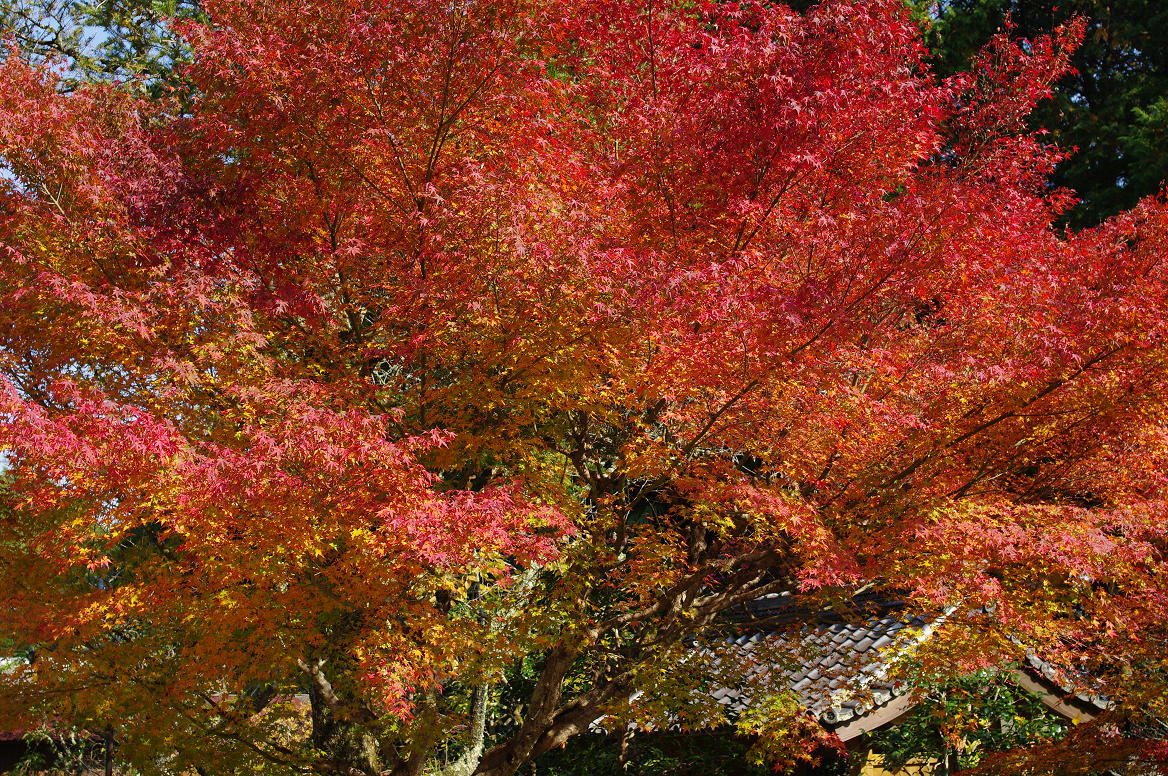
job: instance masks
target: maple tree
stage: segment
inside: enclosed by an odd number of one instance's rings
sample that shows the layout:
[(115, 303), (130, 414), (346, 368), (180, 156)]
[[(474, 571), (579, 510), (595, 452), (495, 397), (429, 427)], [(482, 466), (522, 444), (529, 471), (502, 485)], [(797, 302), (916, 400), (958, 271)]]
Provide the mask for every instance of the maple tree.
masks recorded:
[[(489, 2), (376, 4), (358, 0), (211, 0), (205, 22), (179, 26), (194, 58), (174, 96), (151, 100), (111, 83), (60, 93), (54, 69), (7, 56), (0, 77), (3, 260), (0, 264), (0, 441), (8, 463), (0, 552), (0, 594), (9, 640), (32, 649), (30, 665), (9, 673), (0, 709), (9, 728), (48, 718), (109, 732), (121, 760), (144, 772), (476, 773), (503, 776), (595, 724), (725, 723), (694, 671), (677, 671), (692, 636), (716, 629), (724, 612), (766, 592), (791, 591), (817, 606), (842, 602), (863, 585), (895, 591), (923, 610), (952, 609), (930, 659), (976, 669), (1030, 650), (1103, 683), (1115, 708), (1075, 735), (1079, 751), (1119, 752), (1133, 766), (1163, 758), (1168, 600), (1164, 499), (1168, 209), (1154, 198), (1092, 230), (1065, 234), (1050, 226), (1072, 197), (1043, 187), (1059, 152), (1025, 129), (1025, 116), (1063, 70), (1080, 26), (1023, 44), (996, 37), (967, 75), (931, 76), (915, 26), (898, 1), (826, 2), (802, 14), (773, 5)], [(814, 726), (780, 696), (742, 722), (775, 761), (811, 752)]]

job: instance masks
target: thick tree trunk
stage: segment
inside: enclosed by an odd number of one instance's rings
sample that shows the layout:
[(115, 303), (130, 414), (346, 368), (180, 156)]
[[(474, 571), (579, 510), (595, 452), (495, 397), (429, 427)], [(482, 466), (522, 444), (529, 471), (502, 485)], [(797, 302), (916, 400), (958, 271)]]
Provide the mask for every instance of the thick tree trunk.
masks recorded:
[(336, 694), (331, 683), (323, 671), (324, 660), (316, 660), (311, 662), (299, 661), (299, 665), (309, 677), (309, 694), (312, 726), (311, 739), (315, 748), (328, 754), (331, 767), (339, 774), (361, 774), (365, 776), (380, 776), (384, 771), (378, 739), (360, 724), (360, 715), (344, 714), (341, 701)]

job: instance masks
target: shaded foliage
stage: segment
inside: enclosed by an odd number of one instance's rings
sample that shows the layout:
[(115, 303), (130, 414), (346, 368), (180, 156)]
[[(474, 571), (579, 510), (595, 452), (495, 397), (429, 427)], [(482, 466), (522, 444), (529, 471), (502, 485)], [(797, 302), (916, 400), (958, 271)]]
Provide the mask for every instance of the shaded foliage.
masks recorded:
[(902, 722), (868, 736), (871, 743), (884, 757), (884, 762), (894, 770), (915, 761), (938, 762), (935, 773), (944, 774), (978, 766), (994, 753), (1058, 741), (1062, 739), (1071, 723), (1050, 710), (1034, 695), (1014, 684), (1009, 674), (995, 670), (980, 672), (956, 679), (917, 677), (918, 704)]

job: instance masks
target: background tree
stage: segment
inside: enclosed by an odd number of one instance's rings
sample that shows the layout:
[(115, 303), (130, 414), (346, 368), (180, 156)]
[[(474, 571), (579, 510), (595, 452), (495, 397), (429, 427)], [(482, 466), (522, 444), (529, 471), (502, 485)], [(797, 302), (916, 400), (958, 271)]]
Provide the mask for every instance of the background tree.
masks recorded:
[(1134, 205), (1140, 198), (1159, 191), (1168, 176), (1168, 5), (1154, 0), (944, 0), (918, 3), (922, 18), (928, 19), (927, 40), (939, 70), (946, 74), (965, 70), (992, 34), (1009, 28), (1010, 34), (1032, 39), (1076, 16), (1086, 20), (1085, 39), (1072, 56), (1072, 69), (1058, 81), (1052, 101), (1038, 105), (1031, 116), (1031, 126), (1049, 130), (1049, 139), (1072, 153), (1058, 165), (1051, 179), (1052, 185), (1070, 187), (1083, 199), (1063, 220), (1077, 226), (1089, 226)]
[[(119, 756), (144, 772), (410, 774), (438, 771), (506, 776), (595, 724), (724, 724), (724, 711), (703, 689), (720, 663), (691, 640), (714, 637), (725, 611), (766, 592), (791, 591), (813, 610), (847, 601), (859, 586), (894, 589), (921, 612), (953, 607), (941, 640), (947, 660), (971, 667), (1038, 650), (1050, 661), (1092, 671), (1117, 707), (1092, 727), (1100, 746), (1124, 747), (1136, 769), (1162, 754), (1141, 733), (1163, 716), (1162, 624), (1168, 617), (1164, 551), (1166, 204), (1149, 199), (1097, 230), (1063, 236), (1050, 227), (1067, 202), (1044, 187), (1055, 153), (1026, 132), (1025, 115), (1065, 68), (1077, 26), (1021, 47), (997, 37), (967, 74), (940, 81), (926, 72), (916, 26), (897, 1), (828, 2), (801, 16), (784, 7), (631, 3), (214, 1), (206, 23), (181, 27), (193, 55), (179, 103), (97, 83), (64, 95), (54, 74), (9, 56), (0, 72), (1, 262), (0, 267), (0, 436), (14, 479), (0, 538), (0, 594), (13, 640), (37, 646), (33, 663), (10, 677), (0, 703), (10, 726), (42, 718), (113, 727)], [(809, 755), (815, 731), (773, 671), (745, 724), (775, 762)]]
[(33, 61), (57, 60), (67, 66), (68, 76), (59, 84), (64, 88), (72, 88), (80, 83), (97, 79), (131, 81), (157, 95), (163, 87), (177, 83), (177, 69), (187, 62), (190, 52), (170, 25), (173, 21), (201, 18), (198, 3), (189, 0), (35, 0), (1, 0), (0, 5), (0, 30), (13, 38), (17, 46)]

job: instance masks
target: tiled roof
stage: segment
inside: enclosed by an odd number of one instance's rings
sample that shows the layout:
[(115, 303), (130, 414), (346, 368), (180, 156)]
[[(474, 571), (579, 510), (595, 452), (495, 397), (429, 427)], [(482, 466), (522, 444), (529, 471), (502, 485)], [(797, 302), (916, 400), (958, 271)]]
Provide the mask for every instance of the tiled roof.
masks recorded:
[[(732, 716), (750, 704), (750, 679), (769, 675), (776, 655), (781, 655), (779, 670), (786, 685), (795, 693), (803, 706), (831, 729), (882, 708), (907, 692), (909, 686), (892, 676), (894, 662), (927, 638), (941, 617), (930, 620), (898, 611), (896, 604), (875, 607), (877, 611), (857, 621), (832, 621), (828, 613), (812, 617), (820, 622), (797, 629), (780, 628), (784, 620), (790, 621), (798, 606), (782, 593), (753, 602), (748, 609), (750, 619), (742, 624), (744, 634), (730, 641), (739, 658), (750, 666), (744, 674), (747, 680), (738, 688), (718, 688), (712, 696), (727, 706)], [(805, 620), (808, 613), (802, 610), (800, 618)]]
[[(787, 594), (774, 594), (749, 603), (737, 619), (742, 635), (728, 641), (741, 661), (749, 666), (743, 674), (747, 679), (736, 688), (720, 688), (711, 693), (733, 717), (751, 705), (752, 678), (767, 679), (776, 667), (787, 687), (793, 691), (804, 708), (845, 740), (894, 720), (913, 705), (910, 685), (894, 676), (894, 664), (926, 640), (948, 615), (940, 613), (930, 618), (907, 613), (899, 602), (877, 598), (855, 599), (849, 619), (829, 612), (811, 612)], [(1090, 718), (1112, 705), (1100, 688), (1100, 682), (1085, 672), (1068, 670), (1051, 664), (1031, 652), (1022, 667), (1015, 671), (1017, 681), (1055, 711), (1074, 720)]]
[(1094, 714), (1113, 707), (1113, 703), (1103, 694), (1100, 681), (1081, 670), (1069, 670), (1057, 667), (1031, 652), (1027, 657), (1023, 670), (1032, 676), (1048, 684), (1051, 691), (1090, 714)]

